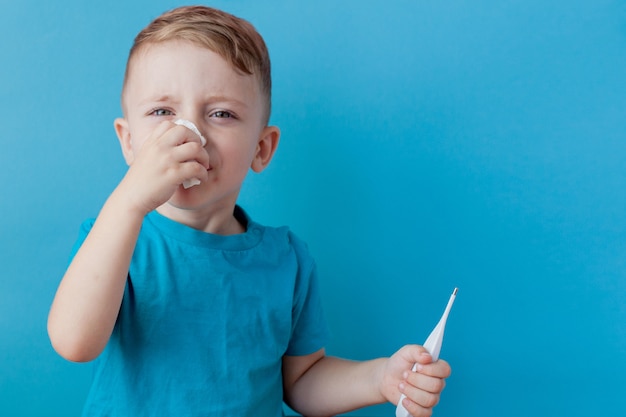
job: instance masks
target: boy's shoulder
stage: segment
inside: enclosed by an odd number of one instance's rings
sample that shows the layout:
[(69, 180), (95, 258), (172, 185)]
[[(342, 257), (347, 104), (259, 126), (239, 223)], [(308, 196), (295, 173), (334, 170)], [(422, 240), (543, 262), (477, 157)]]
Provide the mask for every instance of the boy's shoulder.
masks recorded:
[(247, 216), (247, 222), (248, 230), (258, 229), (263, 237), (263, 240), (267, 243), (273, 244), (277, 247), (283, 247), (288, 248), (294, 251), (299, 258), (306, 258), (310, 257), (310, 251), (307, 242), (297, 234), (287, 225), (277, 226), (269, 226), (256, 223)]

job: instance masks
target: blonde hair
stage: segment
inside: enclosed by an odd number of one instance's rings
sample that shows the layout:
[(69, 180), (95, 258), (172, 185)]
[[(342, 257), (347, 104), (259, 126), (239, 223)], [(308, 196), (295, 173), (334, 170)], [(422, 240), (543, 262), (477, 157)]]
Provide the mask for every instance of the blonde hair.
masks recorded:
[(271, 68), (269, 54), (264, 40), (252, 25), (247, 21), (220, 10), (203, 6), (187, 6), (174, 9), (163, 14), (154, 20), (137, 35), (131, 48), (127, 62), (123, 91), (125, 90), (133, 58), (143, 46), (173, 40), (181, 40), (188, 41), (217, 53), (237, 70), (245, 74), (254, 75), (258, 80), (261, 92), (266, 98), (265, 123), (269, 121), (271, 106)]

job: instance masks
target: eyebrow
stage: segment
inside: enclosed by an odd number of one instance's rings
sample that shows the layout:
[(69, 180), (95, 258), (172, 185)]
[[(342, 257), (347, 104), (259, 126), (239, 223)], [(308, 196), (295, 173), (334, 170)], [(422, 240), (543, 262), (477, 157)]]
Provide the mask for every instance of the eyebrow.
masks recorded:
[[(205, 101), (210, 102), (226, 103), (238, 106), (247, 109), (251, 106), (247, 103), (237, 99), (222, 95), (217, 95), (213, 96), (209, 96)], [(171, 102), (178, 103), (179, 101), (174, 99), (168, 95), (159, 95), (159, 96), (148, 98), (139, 102), (140, 107), (149, 103), (160, 103)]]
[(159, 103), (176, 101), (171, 98), (173, 97), (166, 95), (160, 95), (162, 96), (150, 97), (144, 100), (141, 100), (138, 104), (141, 106), (146, 105), (149, 103)]

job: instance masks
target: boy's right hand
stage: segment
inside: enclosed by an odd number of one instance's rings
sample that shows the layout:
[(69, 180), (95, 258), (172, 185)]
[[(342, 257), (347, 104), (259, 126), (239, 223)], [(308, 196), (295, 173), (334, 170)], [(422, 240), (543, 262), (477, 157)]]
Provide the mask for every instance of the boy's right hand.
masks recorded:
[(208, 178), (207, 170), (210, 168), (208, 151), (202, 146), (200, 137), (187, 128), (169, 121), (164, 121), (146, 138), (133, 138), (133, 159), (129, 162), (130, 168), (119, 186), (125, 190), (126, 194), (134, 209), (139, 210), (143, 216), (168, 201), (184, 181), (196, 178), (204, 183)]

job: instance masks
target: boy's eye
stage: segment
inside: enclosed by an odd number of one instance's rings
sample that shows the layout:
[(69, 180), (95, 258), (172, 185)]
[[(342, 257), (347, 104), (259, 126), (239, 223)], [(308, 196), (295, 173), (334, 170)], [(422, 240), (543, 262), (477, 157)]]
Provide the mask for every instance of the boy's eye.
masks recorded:
[(211, 114), (212, 117), (221, 118), (230, 118), (234, 117), (234, 115), (228, 111), (218, 110)]
[(169, 110), (160, 108), (158, 108), (153, 110), (152, 110), (151, 114), (157, 116), (168, 116), (173, 115), (173, 112)]

